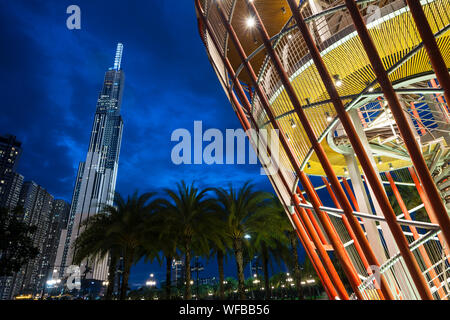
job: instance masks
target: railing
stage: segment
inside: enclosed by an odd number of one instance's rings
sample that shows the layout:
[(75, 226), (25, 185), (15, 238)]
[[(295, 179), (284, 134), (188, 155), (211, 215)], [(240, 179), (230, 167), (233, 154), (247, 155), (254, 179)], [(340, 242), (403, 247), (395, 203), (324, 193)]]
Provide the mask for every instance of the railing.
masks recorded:
[[(449, 288), (450, 266), (448, 262), (449, 256), (439, 256), (444, 250), (435, 250), (439, 254), (431, 255), (434, 252), (429, 247), (439, 246), (439, 242), (436, 237), (441, 230), (432, 230), (418, 239), (410, 244), (410, 249), (416, 256), (420, 256), (417, 250), (421, 245), (426, 248), (429, 255), (435, 263), (429, 268), (423, 271), (423, 275), (427, 278), (427, 282), (435, 299), (440, 299), (444, 300), (448, 299), (450, 293)], [(385, 277), (389, 286), (391, 291), (396, 299), (420, 299), (420, 297), (412, 284), (403, 287), (401, 291), (396, 284), (396, 278), (394, 274), (394, 268), (398, 267), (402, 268), (407, 276), (407, 281), (411, 282), (408, 270), (404, 265), (404, 261), (400, 254), (397, 254), (381, 265), (378, 271), (367, 277), (359, 287), (360, 293), (369, 299), (377, 295), (376, 290), (380, 276)], [(433, 272), (437, 274), (433, 277), (429, 274)], [(439, 286), (435, 286), (436, 279)]]

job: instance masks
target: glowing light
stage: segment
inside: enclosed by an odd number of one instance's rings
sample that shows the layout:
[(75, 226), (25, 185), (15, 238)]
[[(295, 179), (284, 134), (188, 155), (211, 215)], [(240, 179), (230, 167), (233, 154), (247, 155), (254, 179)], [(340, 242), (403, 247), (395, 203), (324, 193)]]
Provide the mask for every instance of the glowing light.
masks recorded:
[(342, 85), (342, 81), (339, 76), (340, 75), (334, 75), (333, 77), (335, 81), (335, 85), (338, 87), (340, 87)]
[(326, 117), (326, 121), (329, 123), (332, 122), (333, 118), (328, 112), (325, 113)]
[(292, 128), (295, 128), (296, 127), (296, 123), (295, 122), (293, 119), (290, 119), (290, 123)]
[(248, 17), (246, 21), (246, 24), (248, 28), (252, 28), (256, 25), (256, 21), (254, 17)]

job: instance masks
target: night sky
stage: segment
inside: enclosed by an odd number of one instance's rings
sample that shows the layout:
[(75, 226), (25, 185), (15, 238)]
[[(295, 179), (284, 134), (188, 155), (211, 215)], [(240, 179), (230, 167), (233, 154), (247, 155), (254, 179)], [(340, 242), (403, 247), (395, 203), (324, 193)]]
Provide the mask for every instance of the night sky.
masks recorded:
[[(122, 110), (124, 128), (116, 190), (125, 196), (133, 192), (159, 191), (183, 179), (189, 182), (195, 180), (199, 186), (225, 186), (231, 182), (237, 187), (250, 179), (261, 190), (272, 191), (269, 179), (259, 175), (260, 165), (175, 165), (170, 161), (171, 149), (176, 143), (170, 140), (172, 132), (179, 127), (193, 131), (194, 120), (203, 120), (203, 128), (238, 129), (240, 125), (209, 62), (198, 32), (193, 0), (167, 1), (163, 0), (141, 1), (123, 1), (101, 0), (72, 1), (1, 0), (0, 5), (0, 89), (1, 101), (0, 134), (11, 133), (23, 142), (23, 152), (18, 171), (28, 180), (33, 180), (44, 187), (56, 197), (70, 202), (78, 163), (85, 160), (96, 103), (105, 71), (112, 66), (117, 42), (125, 44), (122, 65), (126, 77)], [(133, 268), (130, 283), (133, 288), (142, 285), (152, 271), (161, 280), (165, 272), (156, 264), (146, 264), (142, 262)], [(66, 26), (66, 7), (76, 3), (81, 9), (81, 30), (68, 30)], [(211, 263), (201, 277), (216, 275), (216, 263)], [(235, 276), (235, 262), (230, 260), (226, 268), (226, 276)]]

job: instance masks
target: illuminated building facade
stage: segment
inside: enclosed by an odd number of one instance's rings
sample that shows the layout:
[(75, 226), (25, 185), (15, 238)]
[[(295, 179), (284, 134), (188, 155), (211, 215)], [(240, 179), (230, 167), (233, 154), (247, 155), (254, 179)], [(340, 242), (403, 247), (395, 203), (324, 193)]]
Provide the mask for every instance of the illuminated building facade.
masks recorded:
[[(62, 234), (65, 235), (64, 246), (60, 245), (57, 264), (60, 264), (60, 277), (64, 277), (65, 269), (72, 264), (73, 254), (72, 244), (82, 231), (82, 222), (89, 217), (100, 211), (102, 205), (112, 205), (114, 200), (123, 125), (123, 121), (120, 114), (125, 76), (121, 66), (123, 45), (119, 43), (117, 47), (114, 66), (106, 72), (102, 90), (99, 95), (86, 161), (80, 163), (74, 189), (71, 208), (67, 228)], [(86, 279), (92, 279), (102, 281), (107, 280), (108, 264), (108, 259), (106, 258), (101, 261), (87, 261), (88, 266), (91, 271), (86, 273)], [(82, 274), (86, 269), (86, 264), (81, 269)]]
[[(450, 65), (450, 3), (445, 0), (335, 0), (194, 0), (197, 12), (199, 32), (207, 51), (209, 59), (244, 129), (275, 129), (280, 134), (260, 139), (267, 146), (271, 146), (270, 139), (279, 139), (281, 148), (277, 157), (268, 148), (259, 152), (277, 162), (279, 171), (268, 176), (330, 299), (448, 299), (450, 271), (449, 167), (449, 117), (450, 81), (448, 69)], [(329, 256), (330, 252), (338, 259), (352, 288), (345, 288)], [(324, 206), (319, 195), (326, 191), (326, 199), (333, 199), (334, 206)], [(254, 136), (248, 135), (252, 145), (259, 145)]]

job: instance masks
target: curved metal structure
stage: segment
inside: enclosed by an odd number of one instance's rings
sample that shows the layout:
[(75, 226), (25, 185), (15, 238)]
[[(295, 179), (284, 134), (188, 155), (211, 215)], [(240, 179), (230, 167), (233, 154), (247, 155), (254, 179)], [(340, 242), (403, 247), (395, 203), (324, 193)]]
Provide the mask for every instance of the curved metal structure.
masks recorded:
[[(449, 176), (450, 110), (447, 102), (450, 97), (450, 1), (442, 0), (195, 0), (200, 34), (207, 50), (210, 61), (244, 129), (276, 129), (280, 134), (263, 138), (264, 152), (258, 147), (260, 160), (277, 158), (279, 171), (268, 176), (330, 299), (448, 299), (450, 295), (450, 222), (448, 210), (450, 206)], [(328, 255), (332, 250), (352, 288), (345, 288)], [(318, 195), (326, 190), (335, 207), (324, 206)], [(280, 139), (279, 157), (272, 157), (271, 139)], [(307, 175), (321, 176), (324, 184), (314, 186)], [(255, 148), (262, 141), (249, 133), (250, 140)]]

